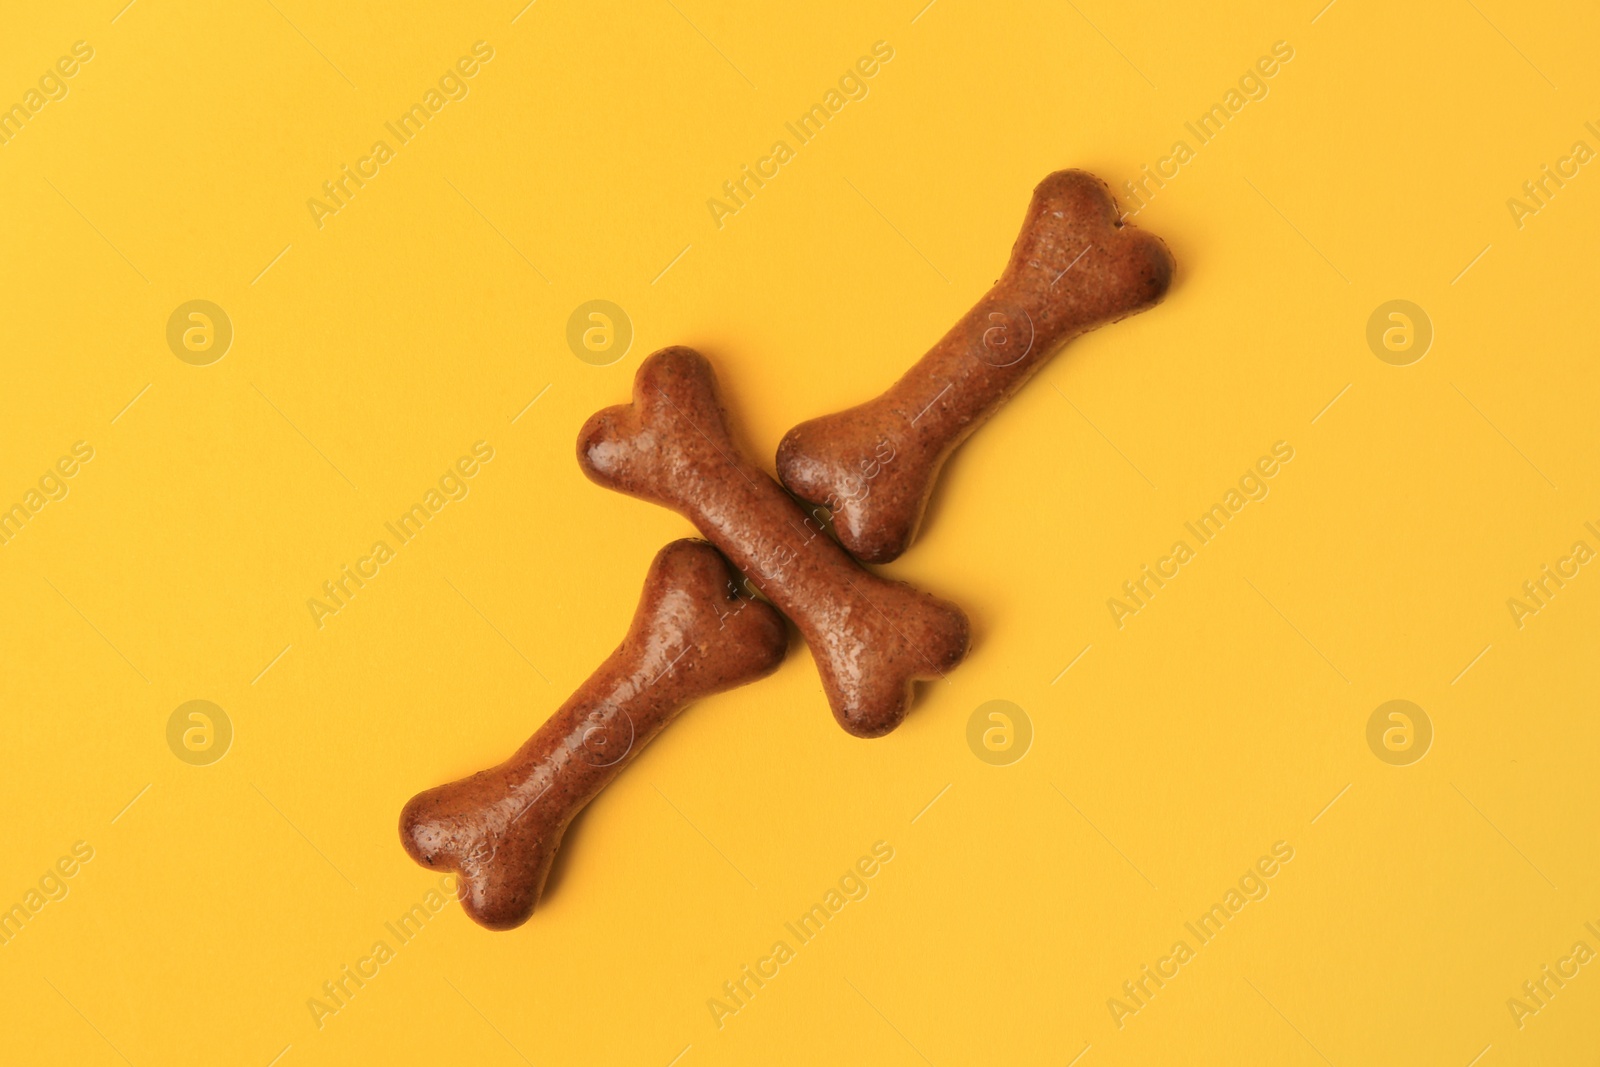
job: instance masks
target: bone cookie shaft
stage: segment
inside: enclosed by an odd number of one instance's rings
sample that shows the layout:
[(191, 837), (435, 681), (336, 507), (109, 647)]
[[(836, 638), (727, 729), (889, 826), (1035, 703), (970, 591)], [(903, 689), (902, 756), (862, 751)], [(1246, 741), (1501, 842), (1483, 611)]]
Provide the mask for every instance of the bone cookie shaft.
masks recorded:
[(831, 510), (837, 536), (856, 558), (883, 563), (900, 555), (913, 539), (939, 470), (951, 452), (1037, 372), (1062, 344), (1077, 335), (1153, 306), (1164, 296), (1175, 268), (1161, 240), (1119, 220), (1114, 200), (1102, 181), (1079, 170), (1052, 173), (1037, 187), (1005, 273), (992, 289), (926, 354), (884, 394), (852, 409), (799, 424), (786, 435), (778, 449), (777, 468), (783, 483), (800, 498)]
[(681, 540), (662, 548), (651, 566), (634, 620), (624, 641), (508, 761), (470, 777), (417, 795), (405, 806), (400, 823), (402, 841), (409, 854), (423, 866), (460, 872), (459, 895), (466, 914), (487, 928), (508, 929), (527, 920), (538, 900), (567, 825), (689, 702), (759, 678), (773, 671), (784, 656), (787, 634), (781, 618), (769, 605), (736, 596), (733, 573), (712, 546), (702, 541)]
[(597, 412), (579, 434), (579, 460), (588, 476), (600, 484), (673, 508), (693, 522), (799, 629), (813, 651), (835, 717), (848, 732), (869, 738), (889, 732), (905, 717), (914, 679), (939, 677), (964, 658), (969, 637), (967, 620), (957, 607), (906, 585), (882, 579), (862, 569), (765, 473), (745, 460), (733, 442), (709, 362), (690, 348), (668, 348), (646, 359), (636, 375), (633, 404)]

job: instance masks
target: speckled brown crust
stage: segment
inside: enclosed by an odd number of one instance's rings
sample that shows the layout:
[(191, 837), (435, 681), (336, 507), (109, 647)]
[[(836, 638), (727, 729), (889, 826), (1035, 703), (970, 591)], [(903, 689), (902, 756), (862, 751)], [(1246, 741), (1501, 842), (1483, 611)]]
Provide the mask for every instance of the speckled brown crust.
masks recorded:
[(1153, 306), (1164, 297), (1174, 270), (1173, 259), (1160, 239), (1119, 221), (1117, 206), (1104, 182), (1081, 170), (1052, 173), (1037, 186), (1005, 273), (984, 298), (886, 393), (859, 406), (797, 425), (781, 440), (776, 466), (783, 483), (801, 499), (830, 509), (837, 537), (854, 556), (867, 562), (886, 562), (899, 556), (913, 540), (939, 470), (952, 451), (1027, 381), (1064, 342), (1077, 335)]
[(764, 472), (741, 456), (731, 437), (709, 362), (693, 349), (678, 347), (661, 350), (642, 362), (635, 379), (632, 404), (605, 409), (588, 419), (578, 439), (578, 461), (595, 482), (675, 509), (695, 524), (799, 629), (811, 647), (835, 719), (850, 733), (863, 737), (883, 736), (903, 720), (912, 698), (913, 680), (940, 676), (964, 658), (970, 637), (967, 619), (957, 607), (906, 585), (879, 578), (862, 569)]
[(652, 564), (631, 626), (621, 645), (509, 760), (491, 769), (417, 795), (405, 806), (400, 821), (401, 842), (414, 860), (428, 868), (460, 872), (459, 895), (465, 913), (487, 928), (508, 930), (526, 921), (538, 902), (556, 850), (569, 823), (690, 701), (761, 678), (776, 669), (786, 651), (787, 631), (781, 618), (767, 603), (738, 597), (728, 563), (706, 542), (686, 538), (663, 547)]

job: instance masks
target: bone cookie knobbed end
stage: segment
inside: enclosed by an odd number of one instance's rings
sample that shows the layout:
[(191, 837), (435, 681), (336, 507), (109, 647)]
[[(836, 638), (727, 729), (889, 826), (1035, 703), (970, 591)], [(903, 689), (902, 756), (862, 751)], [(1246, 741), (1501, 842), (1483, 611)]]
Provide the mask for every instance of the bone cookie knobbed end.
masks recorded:
[(505, 930), (524, 924), (538, 904), (558, 847), (570, 822), (689, 702), (769, 675), (784, 658), (788, 634), (782, 618), (770, 605), (740, 596), (727, 563), (709, 543), (686, 538), (663, 547), (651, 564), (634, 618), (622, 643), (510, 759), (492, 768), (416, 795), (403, 807), (399, 825), (403, 848), (423, 867), (457, 872), (459, 900), (468, 916), (488, 929)]
[[(1049, 175), (1036, 186), (1025, 220), (999, 287), (1026, 289), (1043, 285), (1045, 292), (1039, 305), (1071, 319), (1071, 332), (1058, 338), (1056, 343), (1156, 306), (1168, 292), (1176, 270), (1175, 261), (1162, 239), (1126, 220), (1105, 180), (1083, 170), (1062, 170)], [(1071, 269), (1055, 270), (1065, 260)]]
[(707, 358), (691, 347), (671, 346), (650, 355), (635, 373), (631, 403), (604, 408), (589, 418), (579, 432), (576, 457), (584, 474), (597, 484), (674, 508), (678, 495), (694, 492), (694, 486), (682, 483), (689, 476), (685, 444), (697, 450), (708, 448), (731, 457), (734, 446), (727, 432), (728, 418), (716, 393), (714, 373)]
[(915, 538), (939, 472), (950, 453), (996, 411), (1070, 338), (1153, 307), (1168, 293), (1176, 266), (1161, 239), (1125, 220), (1104, 181), (1082, 170), (1066, 170), (1052, 173), (1036, 186), (1004, 274), (970, 311), (885, 393), (847, 410), (802, 422), (787, 433), (777, 451), (777, 471), (784, 485), (799, 498), (830, 511), (836, 535), (850, 553), (864, 562), (883, 563), (899, 557)]
[(847, 732), (860, 737), (881, 737), (904, 720), (914, 697), (914, 681), (940, 678), (965, 657), (970, 635), (967, 617), (954, 605), (909, 586), (867, 572), (763, 470), (748, 461), (734, 439), (710, 361), (694, 350), (682, 347), (659, 350), (639, 364), (630, 404), (601, 410), (584, 425), (578, 439), (578, 461), (588, 477), (606, 487), (667, 506), (686, 517), (723, 552), (749, 583), (795, 623), (813, 653), (834, 718)]

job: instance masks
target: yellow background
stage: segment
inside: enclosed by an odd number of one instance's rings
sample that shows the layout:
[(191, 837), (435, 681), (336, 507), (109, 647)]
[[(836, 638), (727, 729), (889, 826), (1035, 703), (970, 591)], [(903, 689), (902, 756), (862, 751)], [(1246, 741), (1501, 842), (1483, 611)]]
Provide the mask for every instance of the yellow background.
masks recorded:
[[(1520, 1030), (1505, 1003), (1600, 924), (1595, 765), (1600, 576), (1591, 565), (1518, 630), (1505, 602), (1600, 520), (1594, 290), (1600, 183), (1592, 163), (1519, 229), (1505, 203), (1600, 122), (1595, 12), (1576, 4), (1166, 4), (909, 2), (747, 6), (714, 0), (421, 4), (100, 2), (8, 6), (0, 39), (0, 102), (19, 100), (78, 39), (95, 55), (0, 153), (4, 388), (0, 393), (0, 504), (18, 500), (79, 439), (96, 454), (0, 554), (2, 906), (10, 907), (79, 839), (96, 854), (0, 953), (0, 1025), (6, 1062), (340, 1064), (470, 1059), (487, 1064), (1009, 1063), (1590, 1064), (1600, 1048), (1600, 963), (1591, 963)], [(1180, 273), (1161, 308), (1075, 342), (949, 464), (920, 542), (885, 571), (963, 604), (975, 622), (974, 653), (887, 739), (861, 742), (835, 727), (800, 643), (774, 678), (696, 705), (607, 790), (570, 832), (540, 911), (515, 933), (486, 933), (450, 905), (319, 1030), (306, 1004), (437, 882), (400, 850), (396, 814), (412, 793), (501, 760), (621, 638), (651, 556), (687, 523), (585, 481), (572, 453), (584, 417), (626, 397), (639, 360), (668, 343), (697, 345), (714, 360), (741, 434), (765, 465), (790, 425), (876, 394), (949, 327), (1000, 273), (1033, 184), (1062, 166), (1132, 179), (1281, 39), (1295, 56), (1137, 217), (1173, 249)], [(1119, 631), (1105, 604), (1279, 439), (1296, 455), (1223, 533)], [(879, 839), (896, 850), (871, 887), (719, 1030), (705, 1005)], [(496, 459), (320, 631), (305, 604), (480, 438)], [(1296, 850), (1270, 888), (1120, 1029), (1106, 1005), (1278, 840)], [(882, 39), (895, 57), (744, 209), (717, 228), (705, 204)], [(305, 205), (481, 39), (495, 58), (321, 230)], [(637, 335), (621, 362), (594, 368), (567, 349), (567, 316), (594, 297), (624, 306)], [(166, 347), (167, 316), (195, 297), (224, 307), (236, 337), (220, 363), (190, 367)], [(1424, 307), (1436, 336), (1421, 362), (1394, 368), (1367, 349), (1367, 316), (1395, 297)], [(225, 708), (236, 737), (220, 763), (186, 766), (166, 746), (168, 715), (192, 698)], [(986, 766), (966, 746), (968, 715), (993, 698), (1025, 708), (1036, 736), (1020, 763)], [(1436, 735), (1420, 763), (1390, 767), (1366, 746), (1368, 715), (1396, 697), (1422, 706)]]

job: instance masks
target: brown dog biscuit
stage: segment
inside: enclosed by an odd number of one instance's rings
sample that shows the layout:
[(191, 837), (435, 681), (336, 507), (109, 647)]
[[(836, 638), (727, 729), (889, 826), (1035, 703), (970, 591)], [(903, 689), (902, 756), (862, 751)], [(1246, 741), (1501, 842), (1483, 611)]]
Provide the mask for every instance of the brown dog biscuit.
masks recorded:
[(776, 669), (786, 651), (787, 631), (780, 615), (767, 604), (739, 597), (727, 562), (706, 542), (686, 538), (667, 545), (654, 558), (629, 632), (617, 649), (510, 759), (496, 767), (414, 796), (401, 813), (400, 832), (405, 849), (420, 865), (459, 872), (459, 896), (465, 913), (488, 929), (510, 929), (526, 921), (537, 903), (567, 825), (685, 705), (699, 698), (761, 678)]
[(1066, 340), (1155, 305), (1167, 292), (1175, 264), (1161, 240), (1122, 222), (1106, 183), (1085, 172), (1069, 170), (1051, 174), (1036, 188), (1008, 266), (998, 282), (961, 321), (884, 394), (854, 408), (799, 424), (782, 439), (777, 455), (777, 470), (784, 484), (800, 498), (831, 510), (836, 534), (851, 554), (866, 562), (886, 562), (899, 556), (913, 540), (939, 470), (952, 451), (1027, 381)]
[(597, 483), (673, 508), (694, 523), (800, 630), (811, 648), (836, 720), (853, 735), (875, 738), (901, 723), (911, 701), (913, 680), (940, 676), (964, 658), (970, 637), (967, 619), (958, 608), (907, 585), (879, 578), (861, 568), (765, 473), (745, 460), (732, 440), (709, 361), (692, 349), (678, 347), (661, 350), (642, 362), (635, 379), (632, 404), (608, 408), (591, 417), (579, 434), (578, 459), (586, 474)]

